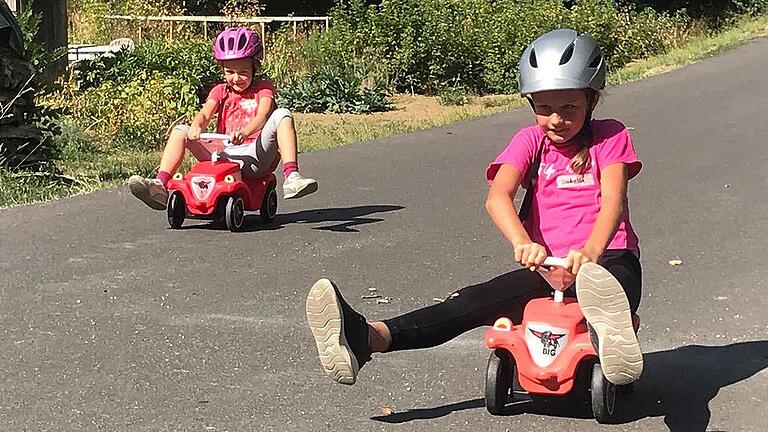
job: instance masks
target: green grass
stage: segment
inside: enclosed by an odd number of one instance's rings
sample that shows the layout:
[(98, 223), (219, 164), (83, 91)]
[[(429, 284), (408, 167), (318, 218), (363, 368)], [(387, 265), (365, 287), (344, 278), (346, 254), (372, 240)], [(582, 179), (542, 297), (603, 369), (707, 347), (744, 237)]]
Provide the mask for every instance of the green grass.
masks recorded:
[(489, 115), (500, 112), (521, 107), (523, 103), (518, 96), (511, 96), (502, 103), (496, 102), (474, 110), (469, 108), (459, 109), (436, 119), (428, 120), (416, 119), (412, 120), (371, 122), (364, 118), (365, 116), (358, 117), (359, 122), (349, 116), (340, 116), (340, 120), (333, 124), (316, 125), (311, 123), (299, 123), (300, 137), (300, 151), (304, 153), (334, 147), (407, 133), (422, 129), (430, 128)]
[(743, 20), (735, 26), (714, 35), (696, 37), (682, 47), (671, 50), (667, 53), (647, 59), (635, 61), (621, 69), (610, 74), (607, 79), (609, 85), (616, 85), (637, 80), (679, 68), (703, 59), (715, 56), (723, 52), (736, 47), (756, 37), (765, 35), (768, 28), (768, 14), (756, 18)]
[(89, 184), (71, 177), (42, 172), (20, 173), (12, 173), (6, 170), (0, 169), (0, 208), (22, 205), (55, 199), (76, 194), (90, 192), (102, 186), (99, 184)]
[[(21, 205), (89, 192), (98, 189), (120, 186), (130, 175), (136, 174), (148, 176), (155, 172), (160, 158), (160, 150), (151, 152), (134, 150), (97, 148), (91, 144), (97, 140), (88, 139), (88, 132), (77, 126), (64, 122), (63, 127), (64, 133), (58, 138), (61, 143), (61, 157), (56, 163), (56, 173), (12, 173), (0, 168), (0, 208)], [(515, 95), (508, 96), (482, 102), (482, 108), (462, 106), (438, 118), (429, 120), (372, 121), (370, 116), (340, 116), (339, 121), (324, 124), (300, 123), (300, 151), (305, 152), (385, 137), (476, 118), (523, 106), (525, 102)], [(696, 37), (681, 47), (659, 56), (634, 62), (608, 76), (608, 85), (615, 85), (640, 79), (675, 69), (708, 57), (714, 56), (759, 36), (765, 35), (768, 28), (768, 15), (746, 20), (716, 35)], [(181, 169), (188, 169), (193, 160), (187, 159)]]

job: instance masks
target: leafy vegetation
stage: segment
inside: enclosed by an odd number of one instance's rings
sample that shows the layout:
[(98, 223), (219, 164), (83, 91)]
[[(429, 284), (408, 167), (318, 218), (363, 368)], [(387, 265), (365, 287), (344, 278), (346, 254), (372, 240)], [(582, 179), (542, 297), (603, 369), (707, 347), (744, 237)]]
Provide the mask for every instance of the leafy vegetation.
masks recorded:
[[(342, 121), (332, 124), (299, 122), (302, 150), (366, 139), (502, 110), (516, 104), (483, 99), (484, 109), (463, 110), (473, 104), (474, 94), (510, 94), (516, 90), (517, 61), (525, 45), (541, 33), (562, 26), (588, 32), (599, 41), (607, 55), (612, 83), (635, 79), (674, 64), (688, 62), (689, 42), (697, 45), (693, 58), (704, 56), (744, 38), (724, 39), (712, 46), (704, 46), (710, 35), (737, 23), (738, 17), (762, 14), (768, 9), (768, 0), (725, 0), (660, 2), (652, 0), (339, 0), (331, 11), (333, 24), (330, 30), (305, 29), (294, 35), (292, 28), (272, 29), (267, 35), (267, 57), (261, 71), (278, 84), (278, 103), (300, 113), (339, 113)], [(176, 123), (188, 122), (213, 84), (221, 79), (220, 70), (210, 55), (210, 40), (203, 40), (201, 29), (190, 26), (178, 26), (171, 41), (166, 26), (142, 27), (144, 40), (132, 50), (78, 64), (53, 92), (38, 92), (37, 101), (66, 115), (48, 118), (60, 135), (51, 137), (48, 156), (55, 159), (55, 166), (34, 176), (0, 172), (5, 198), (0, 207), (117, 184), (132, 174), (152, 175), (169, 129)], [(163, 0), (154, 3), (135, 0), (74, 0), (70, 2), (72, 41), (102, 42), (137, 31), (137, 27), (97, 18), (103, 13), (146, 14), (176, 14), (209, 8), (235, 15), (271, 6), (269, 1), (243, 0), (221, 0), (214, 2)], [(442, 106), (458, 108), (442, 120), (409, 123), (385, 120), (380, 123), (356, 120), (344, 113), (363, 114), (391, 109), (391, 96), (396, 93), (435, 95)]]

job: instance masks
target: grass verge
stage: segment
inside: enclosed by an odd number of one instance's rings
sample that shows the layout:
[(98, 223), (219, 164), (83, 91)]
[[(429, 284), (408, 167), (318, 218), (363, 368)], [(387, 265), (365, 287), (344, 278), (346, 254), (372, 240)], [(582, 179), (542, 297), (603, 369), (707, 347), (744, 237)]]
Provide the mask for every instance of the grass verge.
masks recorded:
[[(296, 114), (301, 151), (306, 152), (350, 144), (481, 117), (524, 106), (525, 102), (516, 95), (498, 95), (469, 98), (464, 106), (445, 106), (440, 104), (437, 98), (414, 95), (396, 95), (393, 102), (396, 109), (388, 112), (363, 115), (341, 114)], [(120, 186), (131, 174), (150, 176), (155, 171), (161, 152), (129, 151), (101, 152), (88, 146), (80, 134), (73, 130), (71, 141), (64, 133), (62, 157), (55, 163), (60, 174), (35, 173), (31, 174), (15, 174), (0, 169), (0, 208), (25, 204), (89, 192), (98, 189)], [(608, 76), (608, 85), (615, 85), (641, 79), (676, 69), (705, 58), (714, 56), (752, 39), (768, 35), (768, 15), (746, 20), (720, 33), (694, 38), (683, 46), (656, 57), (633, 62)], [(187, 159), (181, 169), (187, 169), (193, 161)], [(65, 131), (75, 126), (64, 124)]]
[(703, 59), (711, 57), (738, 46), (754, 38), (768, 35), (768, 14), (756, 18), (743, 20), (736, 25), (722, 32), (713, 35), (696, 37), (681, 47), (671, 50), (665, 54), (646, 59), (635, 61), (608, 76), (607, 80), (609, 85), (616, 85), (641, 79), (676, 69)]

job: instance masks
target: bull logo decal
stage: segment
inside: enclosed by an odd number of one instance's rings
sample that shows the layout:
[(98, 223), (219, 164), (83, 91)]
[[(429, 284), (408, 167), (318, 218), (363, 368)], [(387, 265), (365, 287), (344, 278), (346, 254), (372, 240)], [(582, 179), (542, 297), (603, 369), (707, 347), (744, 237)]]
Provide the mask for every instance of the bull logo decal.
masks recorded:
[(553, 356), (556, 354), (556, 351), (559, 346), (559, 340), (566, 334), (556, 334), (550, 331), (544, 331), (542, 332), (531, 329), (529, 329), (533, 335), (537, 337), (540, 341), (543, 347), (543, 354), (547, 354)]
[(215, 178), (211, 176), (196, 176), (190, 179), (190, 181), (192, 190), (195, 196), (199, 200), (205, 200), (209, 197), (213, 190), (215, 182)]

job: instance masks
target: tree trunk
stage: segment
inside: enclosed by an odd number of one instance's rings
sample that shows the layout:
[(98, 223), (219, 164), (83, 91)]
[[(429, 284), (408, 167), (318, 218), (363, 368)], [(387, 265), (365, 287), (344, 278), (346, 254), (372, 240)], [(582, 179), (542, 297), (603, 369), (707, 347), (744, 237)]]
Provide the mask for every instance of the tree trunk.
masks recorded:
[[(68, 43), (68, 29), (67, 6), (67, 0), (37, 0), (32, 3), (32, 9), (34, 13), (42, 14), (36, 39), (42, 43), (48, 50), (52, 50), (62, 47), (66, 47)], [(66, 69), (67, 63), (67, 58), (65, 54), (55, 64), (50, 66), (53, 70), (48, 71), (52, 78), (63, 74)], [(26, 0), (23, 3), (26, 7), (30, 1)]]

